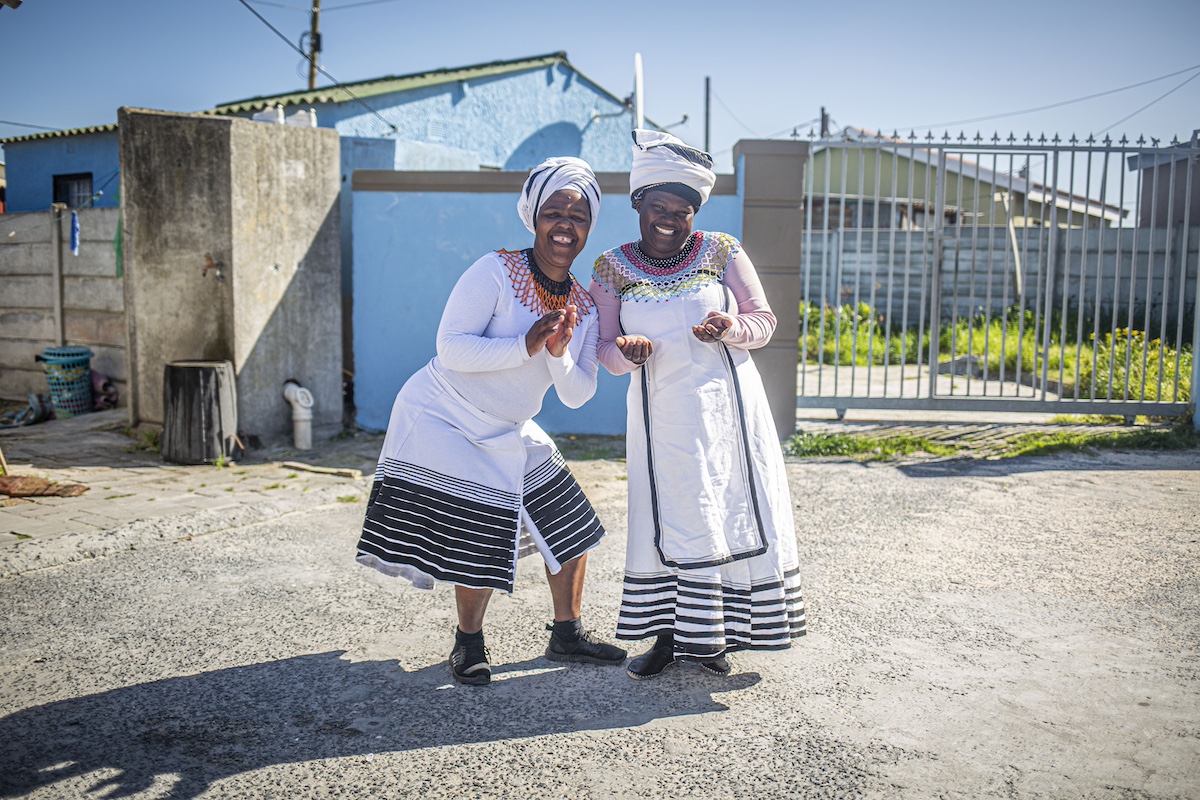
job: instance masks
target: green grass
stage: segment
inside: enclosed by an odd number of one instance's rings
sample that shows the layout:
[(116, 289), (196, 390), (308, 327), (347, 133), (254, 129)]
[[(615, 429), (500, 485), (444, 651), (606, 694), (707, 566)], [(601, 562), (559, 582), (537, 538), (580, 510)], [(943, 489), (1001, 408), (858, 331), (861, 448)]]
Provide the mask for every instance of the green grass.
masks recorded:
[(336, 498), (337, 502), (342, 503), (352, 503), (357, 502), (363, 498), (358, 495), (343, 495)]
[(565, 459), (574, 461), (595, 460), (617, 460), (624, 459), (626, 454), (626, 444), (624, 435), (566, 434), (557, 434), (552, 437), (562, 453)]
[(937, 456), (955, 455), (959, 450), (955, 446), (936, 443), (923, 438), (904, 434), (871, 438), (847, 434), (815, 433), (800, 433), (792, 437), (784, 443), (785, 455), (801, 457), (848, 456), (865, 461), (877, 461), (922, 452)]
[[(938, 332), (938, 352), (942, 361), (969, 354), (985, 362), (988, 379), (999, 379), (1002, 367), (1006, 381), (1015, 379), (1019, 365), (1022, 376), (1040, 376), (1043, 370), (1062, 396), (1123, 400), (1127, 384), (1131, 400), (1188, 402), (1193, 354), (1189, 345), (1178, 349), (1137, 329), (1104, 327), (1108, 330), (1095, 340), (1090, 323), (1083, 326), (1086, 340), (1079, 344), (1063, 338), (1058, 312), (1050, 321), (1050, 345), (1044, 354), (1033, 311), (1012, 307), (1003, 314), (959, 319), (952, 325), (945, 323)], [(811, 364), (872, 366), (926, 363), (931, 336), (928, 330), (918, 339), (915, 329), (888, 332), (884, 326), (885, 316), (865, 303), (820, 307), (813, 304), (802, 305), (799, 312), (808, 325), (799, 343), (802, 358)], [(1068, 332), (1076, 330), (1077, 320), (1068, 312)], [(1177, 397), (1174, 386), (1177, 375), (1180, 384)]]
[(1177, 424), (1169, 429), (1150, 429), (1146, 428), (1090, 433), (1063, 432), (1026, 434), (1011, 442), (1003, 457), (1012, 457), (1032, 455), (1043, 455), (1062, 452), (1087, 452), (1106, 449), (1152, 450), (1156, 451), (1181, 450), (1200, 447), (1200, 436), (1189, 422)]

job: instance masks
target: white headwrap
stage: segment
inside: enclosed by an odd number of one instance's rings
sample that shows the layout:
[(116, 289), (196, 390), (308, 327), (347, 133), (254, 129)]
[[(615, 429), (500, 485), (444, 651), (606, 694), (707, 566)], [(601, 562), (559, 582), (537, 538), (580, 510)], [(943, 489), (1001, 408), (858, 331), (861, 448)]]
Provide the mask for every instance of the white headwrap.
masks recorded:
[(707, 201), (716, 180), (711, 155), (687, 145), (677, 138), (664, 132), (637, 129), (633, 130), (633, 161), (630, 173), (630, 186), (631, 196), (635, 196), (645, 189), (664, 184), (677, 183), (688, 187), (696, 192), (702, 204)]
[(576, 157), (553, 157), (544, 161), (532, 170), (525, 182), (517, 203), (518, 214), (530, 232), (536, 232), (535, 219), (542, 204), (557, 191), (564, 189), (572, 189), (579, 192), (588, 202), (591, 214), (590, 234), (597, 224), (601, 198), (600, 186), (594, 173), (586, 162)]

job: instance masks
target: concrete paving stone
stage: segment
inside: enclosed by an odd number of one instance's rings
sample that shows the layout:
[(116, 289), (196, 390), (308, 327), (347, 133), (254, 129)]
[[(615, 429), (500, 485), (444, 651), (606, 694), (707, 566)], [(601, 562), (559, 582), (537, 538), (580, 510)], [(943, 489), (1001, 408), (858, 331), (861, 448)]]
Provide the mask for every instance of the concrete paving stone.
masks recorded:
[(10, 513), (16, 516), (32, 519), (36, 519), (55, 516), (62, 512), (58, 506), (43, 505), (35, 501), (30, 503), (17, 506), (12, 506), (5, 509), (4, 513)]
[(122, 523), (124, 520), (100, 514), (90, 511), (83, 511), (73, 515), (71, 519), (75, 521), (82, 522), (102, 530), (114, 527)]

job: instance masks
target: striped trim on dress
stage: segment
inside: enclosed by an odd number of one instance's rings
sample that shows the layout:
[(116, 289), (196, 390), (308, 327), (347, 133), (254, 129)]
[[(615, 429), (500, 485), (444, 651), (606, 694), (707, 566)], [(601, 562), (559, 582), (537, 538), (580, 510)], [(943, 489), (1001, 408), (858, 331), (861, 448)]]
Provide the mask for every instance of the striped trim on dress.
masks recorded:
[(561, 454), (556, 450), (552, 456), (525, 476), (523, 503), (530, 518), (549, 549), (560, 565), (572, 560), (598, 544), (605, 532), (592, 507), (568, 468)]
[(481, 588), (498, 588), (511, 592), (514, 579), (520, 498), (514, 494), (442, 474), (408, 463), (387, 459), (377, 471), (358, 547), (358, 556), (372, 556), (385, 564), (409, 566), (440, 581)]
[(642, 578), (626, 576), (617, 630), (617, 639), (641, 639), (669, 632), (674, 635), (676, 655), (704, 657), (741, 649), (785, 649), (791, 645), (791, 640), (807, 633), (799, 572), (797, 568), (785, 573), (782, 580), (765, 581), (745, 589), (735, 588), (710, 571), (680, 571), (676, 574)]

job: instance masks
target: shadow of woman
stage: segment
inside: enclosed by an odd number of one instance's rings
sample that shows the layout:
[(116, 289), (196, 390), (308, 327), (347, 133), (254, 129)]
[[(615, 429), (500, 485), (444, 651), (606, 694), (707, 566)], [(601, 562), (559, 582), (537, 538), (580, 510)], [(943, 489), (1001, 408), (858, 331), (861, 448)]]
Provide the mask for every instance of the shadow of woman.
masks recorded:
[(95, 781), (88, 791), (119, 799), (173, 781), (168, 797), (191, 799), (222, 778), (278, 764), (590, 730), (632, 727), (659, 718), (728, 710), (711, 694), (748, 688), (760, 681), (758, 673), (742, 673), (721, 680), (691, 668), (661, 677), (651, 686), (628, 680), (622, 668), (556, 664), (542, 658), (497, 667), (491, 687), (469, 687), (454, 685), (445, 663), (406, 673), (393, 662), (351, 662), (335, 651), (149, 682), (25, 709), (0, 719), (0, 740), (6, 743), (0, 759), (0, 797), (12, 797), (67, 780)]

